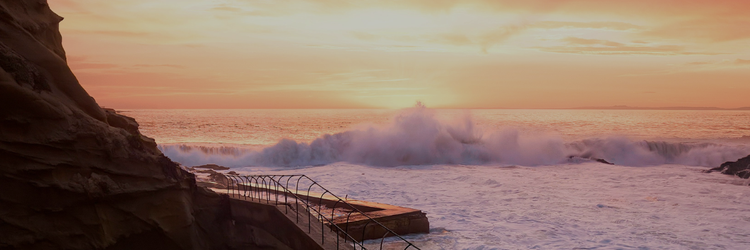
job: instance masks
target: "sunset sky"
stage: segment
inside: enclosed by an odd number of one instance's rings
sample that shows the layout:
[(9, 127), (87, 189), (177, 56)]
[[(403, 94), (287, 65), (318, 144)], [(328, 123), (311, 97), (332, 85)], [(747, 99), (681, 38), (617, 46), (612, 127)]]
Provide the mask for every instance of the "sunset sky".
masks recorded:
[(622, 105), (646, 107), (684, 106), (706, 106), (727, 108), (750, 107), (750, 1), (688, 0), (638, 0), (618, 1), (596, 0), (474, 0), (462, 1), (440, 0), (307, 0), (49, 0), (51, 8), (66, 19), (60, 25), (69, 64), (86, 90), (103, 106), (117, 108), (396, 108), (412, 106), (417, 100), (437, 108), (561, 108)]

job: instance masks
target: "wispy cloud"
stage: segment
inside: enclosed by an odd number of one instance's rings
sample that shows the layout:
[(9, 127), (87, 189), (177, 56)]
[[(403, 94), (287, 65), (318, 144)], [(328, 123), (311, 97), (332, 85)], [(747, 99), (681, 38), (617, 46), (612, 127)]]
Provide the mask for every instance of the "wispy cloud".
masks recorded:
[(500, 44), (508, 39), (513, 36), (523, 31), (526, 28), (522, 26), (506, 26), (482, 35), (478, 39), (478, 43), (483, 53), (487, 53), (490, 48), (496, 45)]
[(692, 41), (714, 43), (741, 40), (750, 38), (750, 15), (742, 18), (721, 18), (699, 19), (670, 23), (658, 26), (654, 28), (645, 31), (641, 34), (648, 37), (664, 38), (678, 40), (688, 40)]
[(185, 66), (173, 64), (136, 64), (132, 66), (138, 68), (158, 67), (163, 67), (176, 68), (180, 69), (185, 68)]
[(120, 67), (119, 65), (108, 63), (71, 63), (70, 67), (73, 69), (77, 70), (98, 69), (112, 69)]
[(750, 66), (750, 60), (746, 60), (737, 58), (738, 59), (732, 60), (709, 61), (703, 61), (689, 62), (684, 64), (684, 65), (689, 66), (703, 66), (715, 68), (718, 67), (724, 67), (722, 68), (731, 67), (739, 67)]
[(560, 53), (588, 54), (601, 55), (714, 55), (717, 53), (686, 51), (684, 47), (679, 45), (658, 45), (626, 44), (607, 40), (593, 39), (588, 39), (573, 37), (570, 37), (559, 40), (567, 44), (563, 46), (535, 47), (542, 51)]
[(734, 62), (735, 65), (744, 66), (750, 66), (750, 60), (736, 59)]
[(638, 30), (643, 28), (642, 26), (621, 22), (575, 22), (553, 21), (541, 21), (529, 25), (530, 28), (549, 29), (571, 28), (586, 29), (598, 29), (621, 30), (621, 31), (628, 30)]

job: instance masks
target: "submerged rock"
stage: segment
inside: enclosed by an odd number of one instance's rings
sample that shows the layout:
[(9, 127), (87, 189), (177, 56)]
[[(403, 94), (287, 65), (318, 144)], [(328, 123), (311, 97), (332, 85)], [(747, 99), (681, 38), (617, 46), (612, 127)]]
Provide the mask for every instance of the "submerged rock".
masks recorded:
[(726, 162), (720, 165), (719, 167), (713, 168), (705, 172), (709, 173), (715, 171), (721, 171), (721, 173), (729, 175), (735, 175), (741, 178), (745, 178), (746, 179), (750, 178), (750, 154), (748, 156), (737, 160), (733, 162)]

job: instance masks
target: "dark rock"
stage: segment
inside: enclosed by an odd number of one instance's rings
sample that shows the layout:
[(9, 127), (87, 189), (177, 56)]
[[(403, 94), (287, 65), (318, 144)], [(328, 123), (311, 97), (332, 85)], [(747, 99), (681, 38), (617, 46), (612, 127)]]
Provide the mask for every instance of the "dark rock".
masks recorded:
[[(252, 226), (233, 221), (228, 197), (197, 186), (194, 175), (186, 171), (159, 151), (154, 140), (139, 133), (137, 121), (110, 110), (103, 110), (83, 89), (67, 65), (58, 27), (61, 18), (50, 10), (45, 0), (0, 0), (0, 249), (237, 249), (273, 249), (261, 247), (263, 228), (254, 227), (255, 232), (238, 235), (236, 227)], [(236, 245), (240, 237), (244, 245)]]
[(197, 185), (201, 187), (226, 189), (228, 183), (227, 178), (224, 174), (217, 172), (212, 169), (202, 169), (188, 168), (188, 171), (194, 174), (196, 179)]
[(231, 168), (227, 167), (221, 166), (214, 164), (204, 164), (206, 165), (195, 166), (192, 168), (202, 168), (206, 169), (221, 170), (227, 170)]
[(718, 167), (710, 169), (711, 170), (703, 171), (709, 173), (715, 171), (719, 171), (724, 174), (731, 175), (735, 175), (741, 178), (745, 178), (746, 179), (750, 178), (750, 154), (748, 156), (737, 160), (733, 162), (726, 162), (722, 164)]
[(591, 158), (596, 160), (595, 161), (606, 164), (613, 165), (615, 164), (610, 162), (609, 162), (603, 159), (597, 158)]
[(569, 161), (579, 160), (581, 159), (588, 160), (592, 160), (597, 162), (606, 164), (610, 165), (614, 165), (614, 163), (612, 163), (604, 159), (593, 157), (592, 158), (591, 154), (585, 153), (584, 154), (578, 155), (569, 155), (568, 158)]
[(133, 135), (138, 135), (140, 134), (138, 130), (139, 126), (135, 119), (133, 118), (118, 114), (114, 109), (104, 108), (107, 119), (108, 124), (111, 126), (124, 129)]

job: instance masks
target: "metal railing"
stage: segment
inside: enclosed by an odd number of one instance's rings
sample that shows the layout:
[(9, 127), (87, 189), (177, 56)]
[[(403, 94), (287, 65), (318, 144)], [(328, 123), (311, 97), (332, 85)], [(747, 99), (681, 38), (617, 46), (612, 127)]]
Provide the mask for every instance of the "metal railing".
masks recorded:
[[(367, 249), (361, 241), (357, 241), (349, 232), (349, 219), (353, 213), (366, 219), (367, 221), (362, 229), (362, 239), (365, 238), (367, 227), (370, 223), (374, 223), (386, 232), (380, 239), (380, 249), (382, 250), (384, 239), (388, 236), (396, 237), (406, 245), (405, 249), (421, 249), (391, 230), (356, 207), (346, 202), (346, 199), (340, 198), (318, 183), (305, 175), (249, 175), (245, 176), (233, 175), (226, 175), (228, 181), (227, 186), (227, 194), (231, 196), (260, 201), (264, 200), (268, 203), (274, 202), (275, 205), (279, 205), (281, 193), (283, 193), (283, 200), (281, 204), (285, 205), (285, 213), (288, 214), (290, 198), (294, 199), (296, 218), (296, 222), (299, 223), (300, 212), (299, 203), (301, 202), (307, 212), (308, 222), (308, 233), (312, 232), (312, 221), (311, 217), (314, 213), (321, 224), (321, 244), (325, 245), (325, 223), (328, 222), (331, 232), (336, 231), (337, 236), (342, 236), (336, 238), (336, 249), (339, 249), (339, 239), (343, 236), (345, 244), (350, 240), (355, 249)], [(344, 230), (333, 221), (336, 208), (340, 203), (343, 209), (349, 209)], [(323, 203), (323, 197), (327, 194), (335, 198), (330, 200), (336, 200), (333, 206), (330, 218), (322, 213)], [(323, 192), (318, 199), (317, 208), (310, 200), (311, 189), (316, 186)], [(301, 179), (310, 183), (307, 188), (306, 195), (300, 194), (299, 188)], [(294, 183), (294, 193), (290, 189), (289, 183), (293, 178), (297, 178)], [(285, 185), (281, 183), (286, 178)]]

